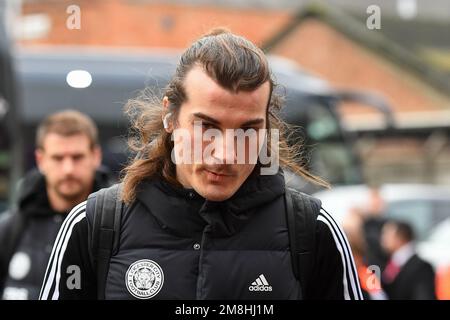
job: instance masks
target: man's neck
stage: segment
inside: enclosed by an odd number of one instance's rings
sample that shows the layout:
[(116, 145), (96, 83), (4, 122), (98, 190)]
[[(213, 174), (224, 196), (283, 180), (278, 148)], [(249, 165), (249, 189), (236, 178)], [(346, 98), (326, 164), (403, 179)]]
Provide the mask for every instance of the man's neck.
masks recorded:
[(399, 266), (403, 266), (414, 254), (415, 253), (413, 244), (412, 242), (408, 242), (404, 244), (394, 252), (392, 256), (392, 260)]
[(51, 208), (55, 211), (58, 212), (65, 213), (69, 211), (75, 206), (83, 201), (87, 198), (87, 194), (77, 198), (76, 199), (68, 200), (56, 194), (54, 191), (47, 189), (48, 200)]

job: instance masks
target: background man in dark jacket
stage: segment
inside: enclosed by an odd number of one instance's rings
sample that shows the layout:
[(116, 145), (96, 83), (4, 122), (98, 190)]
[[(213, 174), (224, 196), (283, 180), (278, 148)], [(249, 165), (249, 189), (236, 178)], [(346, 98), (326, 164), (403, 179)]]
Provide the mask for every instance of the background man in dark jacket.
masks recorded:
[(62, 222), (72, 208), (77, 204), (87, 198), (88, 194), (100, 188), (108, 186), (107, 174), (96, 170), (101, 162), (101, 152), (98, 145), (97, 128), (91, 119), (85, 115), (75, 111), (68, 110), (51, 115), (42, 122), (37, 131), (36, 144), (37, 148), (35, 153), (38, 170), (31, 170), (20, 183), (20, 195), (17, 207), (2, 215), (0, 219), (0, 264), (1, 270), (0, 279), (3, 299), (37, 299), (48, 259), (50, 255), (52, 246)]
[[(56, 240), (41, 292), (41, 299), (225, 299), (298, 299), (301, 293), (305, 299), (362, 299), (361, 293), (351, 251), (345, 236), (332, 217), (317, 205), (315, 214), (308, 216), (315, 222), (307, 235), (315, 239), (310, 261), (312, 265), (301, 288), (291, 261), (289, 234), (287, 223), (284, 197), (286, 190), (283, 170), (278, 168), (278, 160), (284, 168), (318, 183), (323, 182), (295, 162), (296, 151), (285, 143), (282, 123), (277, 115), (281, 106), (267, 60), (263, 52), (248, 40), (223, 30), (216, 30), (196, 41), (183, 53), (175, 74), (165, 90), (165, 96), (159, 100), (154, 97), (132, 100), (129, 105), (137, 140), (130, 145), (140, 154), (126, 168), (121, 193), (110, 202), (119, 199), (124, 206), (120, 221), (119, 240), (108, 262), (108, 270), (100, 276), (97, 271), (99, 256), (92, 252), (97, 245), (94, 210), (89, 205), (96, 195), (73, 209), (64, 223)], [(250, 138), (244, 140), (228, 135), (229, 130), (250, 133)], [(293, 192), (294, 211), (304, 204), (298, 193)], [(268, 141), (269, 153), (262, 151), (262, 141)], [(105, 276), (104, 290), (99, 290), (101, 276)], [(214, 132), (215, 139), (207, 139), (206, 135)], [(110, 215), (116, 212), (108, 210), (103, 213)], [(261, 154), (270, 155), (268, 162)], [(252, 149), (257, 144), (261, 149)]]
[(412, 300), (432, 300), (436, 299), (435, 288), (435, 275), (432, 266), (417, 256), (413, 243), (414, 239), (414, 233), (412, 228), (408, 223), (397, 221), (388, 221), (383, 228), (381, 239), (381, 243), (383, 247), (391, 257), (382, 274), (382, 286), (389, 299)]

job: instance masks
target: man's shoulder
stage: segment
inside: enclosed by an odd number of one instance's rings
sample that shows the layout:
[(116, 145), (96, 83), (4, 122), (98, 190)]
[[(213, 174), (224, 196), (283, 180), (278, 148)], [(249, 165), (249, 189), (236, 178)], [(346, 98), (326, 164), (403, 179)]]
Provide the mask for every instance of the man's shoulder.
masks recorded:
[(66, 217), (65, 220), (66, 221), (72, 220), (76, 218), (78, 219), (82, 219), (86, 217), (87, 212), (86, 208), (87, 200), (85, 201), (80, 203), (74, 207), (72, 209)]
[(3, 224), (8, 223), (9, 219), (10, 221), (12, 216), (11, 208), (0, 213), (0, 226), (5, 225)]
[(350, 251), (350, 248), (344, 231), (342, 227), (340, 222), (329, 212), (322, 207), (321, 206), (319, 213), (317, 217), (316, 236), (323, 247), (322, 250), (326, 248), (333, 251), (336, 249), (341, 250), (344, 248)]
[(94, 192), (89, 195), (88, 200), (97, 198), (100, 195), (105, 195), (109, 194), (114, 195), (118, 193), (116, 192), (122, 188), (122, 183), (117, 183), (100, 189)]
[(435, 272), (432, 270), (434, 270), (431, 264), (425, 260), (420, 257), (419, 255), (415, 254), (414, 254), (405, 265), (405, 267), (409, 266), (412, 269), (414, 269), (421, 272)]
[(109, 201), (113, 200), (115, 201), (118, 199), (116, 198), (120, 196), (120, 191), (122, 187), (122, 183), (117, 183), (107, 187), (103, 188), (96, 191), (90, 194), (85, 202), (85, 206), (87, 206), (89, 212), (93, 211), (94, 206), (98, 198), (102, 197), (103, 202), (104, 201)]
[(298, 189), (290, 187), (286, 187), (286, 192), (289, 192), (292, 196), (294, 201), (298, 204), (300, 204), (300, 202), (304, 202), (303, 203), (307, 201), (313, 204), (313, 208), (318, 215), (319, 212), (322, 204), (320, 199), (317, 198)]
[(124, 205), (121, 199), (121, 193), (123, 185), (122, 183), (117, 183), (110, 186), (99, 190), (90, 194), (88, 198), (84, 203), (84, 208), (88, 222), (93, 227), (95, 219), (100, 218), (102, 217), (96, 217), (96, 215), (101, 216), (100, 212), (107, 211), (114, 212), (118, 206), (124, 206)]
[(4, 233), (4, 231), (10, 228), (17, 218), (19, 218), (19, 214), (20, 214), (17, 209), (13, 208), (0, 213), (0, 235)]

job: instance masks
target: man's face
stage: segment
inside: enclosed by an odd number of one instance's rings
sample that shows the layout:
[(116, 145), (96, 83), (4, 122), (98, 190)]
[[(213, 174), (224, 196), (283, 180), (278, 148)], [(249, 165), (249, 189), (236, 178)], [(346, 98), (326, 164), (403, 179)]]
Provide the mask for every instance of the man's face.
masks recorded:
[(397, 234), (397, 230), (396, 225), (395, 225), (391, 223), (387, 223), (383, 226), (381, 236), (381, 243), (382, 247), (388, 254), (392, 254), (401, 247), (402, 244)]
[(54, 133), (50, 133), (45, 136), (42, 148), (36, 151), (36, 160), (40, 170), (46, 178), (47, 190), (64, 201), (74, 202), (84, 197), (91, 192), (96, 168), (100, 165), (101, 159), (100, 151), (97, 147), (92, 148), (88, 137), (84, 134), (80, 134), (69, 136), (64, 136)]
[[(266, 128), (266, 112), (270, 91), (270, 82), (265, 83), (253, 91), (247, 91), (231, 92), (223, 88), (212, 79), (199, 67), (195, 67), (187, 75), (184, 83), (188, 100), (181, 105), (176, 123), (169, 129), (183, 129), (191, 135), (191, 153), (194, 154), (194, 146), (201, 145), (202, 155), (209, 154), (208, 161), (203, 156), (200, 162), (194, 161), (190, 163), (176, 163), (177, 180), (186, 188), (192, 188), (206, 199), (214, 201), (223, 201), (231, 197), (240, 187), (252, 172), (255, 166), (255, 162), (249, 161), (248, 138), (242, 150), (238, 150), (236, 139), (227, 139), (226, 129), (242, 129), (248, 132), (252, 129), (258, 131)], [(197, 145), (198, 140), (203, 138), (194, 135), (194, 125), (201, 121), (201, 132), (211, 129), (215, 129), (222, 134), (223, 140), (222, 147), (210, 149), (211, 142), (200, 141)], [(236, 151), (243, 151), (246, 160), (241, 163), (236, 159)], [(203, 151), (208, 150), (213, 150), (209, 153)], [(235, 148), (230, 148), (231, 143)]]

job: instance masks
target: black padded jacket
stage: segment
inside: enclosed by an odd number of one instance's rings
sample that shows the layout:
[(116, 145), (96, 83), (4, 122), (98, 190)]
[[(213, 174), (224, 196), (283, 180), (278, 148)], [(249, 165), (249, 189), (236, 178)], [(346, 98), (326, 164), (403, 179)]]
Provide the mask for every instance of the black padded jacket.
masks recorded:
[[(136, 201), (123, 212), (121, 222), (119, 248), (111, 258), (105, 292), (105, 299), (185, 299), (190, 300), (217, 299), (297, 299), (299, 295), (299, 286), (292, 269), (288, 232), (283, 197), (285, 186), (283, 173), (271, 176), (250, 176), (237, 192), (229, 199), (223, 202), (207, 201), (193, 190), (173, 187), (161, 180), (147, 181), (140, 186)], [(86, 203), (82, 203), (72, 210), (63, 225), (56, 240), (41, 292), (41, 299), (96, 299), (96, 274), (91, 262), (90, 247), (93, 213), (86, 211)], [(316, 241), (315, 264), (309, 282), (306, 299), (362, 299), (361, 292), (350, 248), (343, 232), (330, 215), (321, 208), (316, 225)]]

